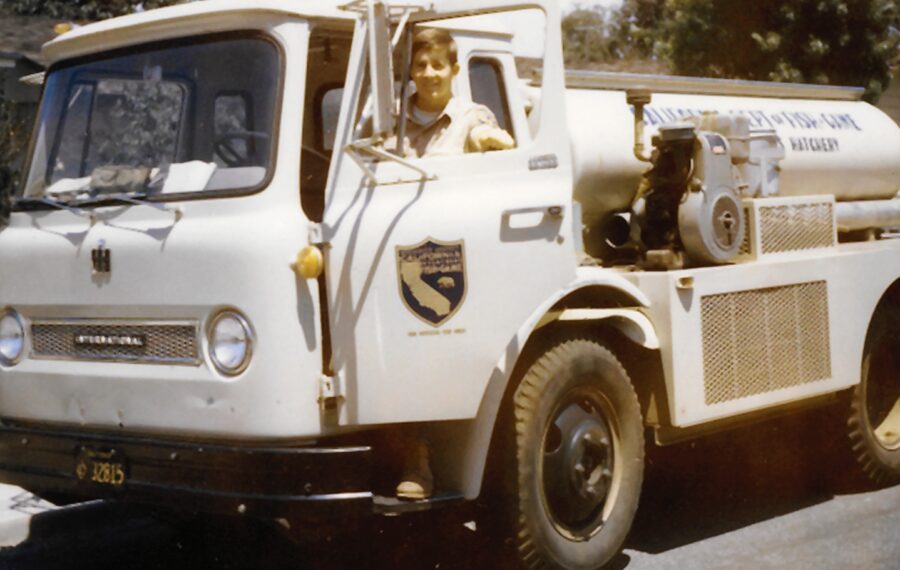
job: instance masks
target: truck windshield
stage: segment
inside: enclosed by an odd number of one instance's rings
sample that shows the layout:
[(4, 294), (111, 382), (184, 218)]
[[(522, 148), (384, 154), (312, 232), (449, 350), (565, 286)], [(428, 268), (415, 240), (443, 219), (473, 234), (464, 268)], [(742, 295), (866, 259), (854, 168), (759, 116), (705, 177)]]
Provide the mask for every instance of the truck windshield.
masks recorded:
[(272, 167), (273, 138), (280, 74), (279, 50), (262, 36), (244, 34), (198, 38), (132, 49), (53, 68), (48, 74), (28, 178), (19, 192), (21, 198), (75, 201), (131, 193), (171, 200), (202, 192), (250, 192), (262, 185)]

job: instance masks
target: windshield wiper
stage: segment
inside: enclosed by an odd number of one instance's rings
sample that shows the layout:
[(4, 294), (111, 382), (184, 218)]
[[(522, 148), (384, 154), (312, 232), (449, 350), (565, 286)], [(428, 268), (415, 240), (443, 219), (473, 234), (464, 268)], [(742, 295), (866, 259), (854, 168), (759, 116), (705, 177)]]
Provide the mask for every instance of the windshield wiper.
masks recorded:
[(17, 207), (22, 206), (29, 207), (27, 206), (45, 205), (62, 210), (67, 211), (75, 215), (89, 219), (93, 225), (95, 221), (95, 217), (93, 213), (78, 207), (72, 206), (61, 200), (55, 199), (48, 196), (43, 196), (39, 198), (29, 197), (20, 197), (15, 200), (13, 205)]
[(161, 203), (149, 201), (146, 193), (112, 193), (110, 194), (99, 194), (90, 198), (80, 199), (75, 202), (80, 206), (89, 206), (108, 201), (115, 202), (122, 202), (135, 205), (148, 207), (171, 214), (177, 222), (181, 217), (182, 213), (180, 209), (176, 207), (171, 207)]

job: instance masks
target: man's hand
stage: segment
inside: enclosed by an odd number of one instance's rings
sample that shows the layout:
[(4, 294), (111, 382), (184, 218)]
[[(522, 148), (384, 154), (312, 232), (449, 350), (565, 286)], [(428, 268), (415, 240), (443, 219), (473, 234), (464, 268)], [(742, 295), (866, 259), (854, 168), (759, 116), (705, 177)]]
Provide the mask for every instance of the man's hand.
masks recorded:
[(479, 125), (470, 131), (470, 140), (472, 149), (476, 152), (482, 152), (496, 150), (507, 150), (515, 147), (515, 142), (512, 136), (503, 129), (489, 125)]

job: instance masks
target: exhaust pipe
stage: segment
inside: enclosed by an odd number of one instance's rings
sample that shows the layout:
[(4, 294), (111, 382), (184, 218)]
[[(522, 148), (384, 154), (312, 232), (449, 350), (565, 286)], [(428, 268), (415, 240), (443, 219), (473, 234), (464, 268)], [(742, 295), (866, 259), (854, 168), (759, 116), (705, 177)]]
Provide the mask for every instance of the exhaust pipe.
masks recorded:
[(625, 212), (611, 215), (605, 222), (602, 229), (604, 241), (607, 246), (613, 249), (621, 249), (626, 247), (631, 241), (631, 225), (632, 213)]

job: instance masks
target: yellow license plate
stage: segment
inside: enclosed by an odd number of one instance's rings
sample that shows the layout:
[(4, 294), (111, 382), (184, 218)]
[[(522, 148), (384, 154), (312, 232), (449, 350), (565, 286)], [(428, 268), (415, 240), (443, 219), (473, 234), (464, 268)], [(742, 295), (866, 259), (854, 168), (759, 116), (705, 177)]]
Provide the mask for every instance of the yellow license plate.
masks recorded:
[(126, 466), (122, 454), (115, 451), (101, 451), (85, 449), (78, 454), (75, 464), (75, 474), (79, 481), (90, 483), (117, 487), (123, 485), (127, 478)]

